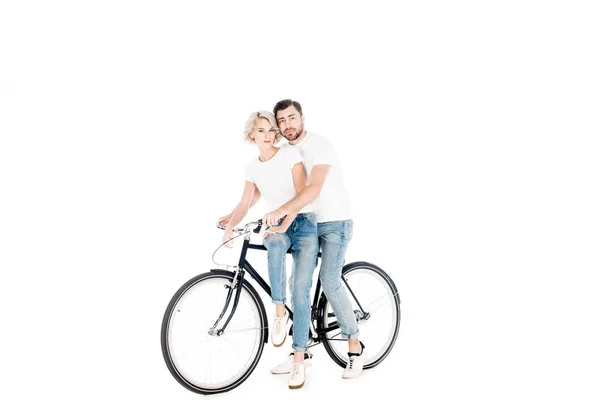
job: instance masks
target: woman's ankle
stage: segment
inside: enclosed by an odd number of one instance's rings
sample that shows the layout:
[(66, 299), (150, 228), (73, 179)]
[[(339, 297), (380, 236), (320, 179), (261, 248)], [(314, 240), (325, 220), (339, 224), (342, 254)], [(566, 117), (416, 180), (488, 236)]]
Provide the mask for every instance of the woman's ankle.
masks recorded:
[(285, 305), (276, 304), (276, 314), (278, 317), (282, 317), (285, 316), (286, 312)]

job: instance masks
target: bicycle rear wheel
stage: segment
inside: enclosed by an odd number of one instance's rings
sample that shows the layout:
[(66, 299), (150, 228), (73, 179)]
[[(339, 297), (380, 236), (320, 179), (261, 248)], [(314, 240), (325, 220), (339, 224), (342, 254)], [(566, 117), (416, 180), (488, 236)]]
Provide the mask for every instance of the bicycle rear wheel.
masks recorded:
[[(342, 278), (347, 284), (346, 288), (356, 316), (359, 330), (359, 337), (368, 349), (367, 358), (364, 368), (369, 369), (381, 363), (390, 352), (394, 345), (399, 331), (401, 315), (400, 306), (400, 299), (395, 285), (391, 278), (380, 268), (367, 262), (356, 262), (343, 267)], [(348, 346), (346, 340), (341, 340), (341, 330), (337, 328), (326, 333), (326, 337), (323, 343), (328, 354), (340, 367), (345, 367), (348, 361)], [(337, 324), (334, 312), (324, 293), (321, 293), (318, 310), (318, 326), (319, 330), (325, 329)]]
[[(189, 280), (175, 293), (164, 314), (161, 333), (161, 343), (164, 359), (173, 377), (188, 390), (205, 395), (226, 392), (240, 385), (252, 372), (260, 359), (268, 333), (268, 324), (263, 303), (255, 289), (244, 279), (237, 308), (222, 336), (208, 334), (222, 312), (234, 274), (224, 270), (217, 270), (199, 275)], [(234, 302), (232, 297), (228, 310), (219, 325), (223, 325)]]

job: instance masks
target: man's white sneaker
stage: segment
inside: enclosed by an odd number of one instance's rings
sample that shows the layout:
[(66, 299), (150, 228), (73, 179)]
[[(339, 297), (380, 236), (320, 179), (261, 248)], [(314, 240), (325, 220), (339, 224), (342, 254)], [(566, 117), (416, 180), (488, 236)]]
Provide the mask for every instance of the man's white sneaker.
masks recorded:
[(291, 374), (288, 380), (288, 387), (291, 389), (299, 389), (304, 385), (305, 381), (305, 372), (306, 366), (304, 362), (292, 362), (292, 369)]
[(361, 354), (352, 353), (348, 353), (349, 361), (343, 373), (342, 378), (349, 379), (358, 377), (362, 373), (367, 356), (367, 352), (365, 346), (360, 342), (362, 349)]
[[(282, 363), (271, 369), (271, 374), (287, 374), (292, 372), (293, 367), (294, 353), (290, 353), (287, 357)], [(307, 368), (312, 365), (311, 359), (312, 361), (312, 354), (307, 351), (304, 356), (304, 362)]]
[(271, 342), (275, 347), (279, 347), (283, 345), (286, 339), (287, 335), (287, 323), (289, 319), (289, 315), (286, 309), (286, 314), (281, 317), (275, 315), (271, 332)]

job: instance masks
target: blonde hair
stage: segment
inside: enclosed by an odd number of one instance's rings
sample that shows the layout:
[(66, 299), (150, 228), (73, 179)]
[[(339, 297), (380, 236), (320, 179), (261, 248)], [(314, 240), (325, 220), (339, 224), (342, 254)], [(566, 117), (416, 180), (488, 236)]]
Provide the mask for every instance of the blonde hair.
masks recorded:
[(250, 143), (255, 143), (254, 139), (250, 138), (250, 134), (251, 134), (254, 128), (254, 124), (259, 118), (263, 118), (269, 122), (276, 133), (274, 140), (274, 144), (278, 143), (281, 138), (281, 134), (274, 116), (271, 112), (267, 111), (258, 111), (251, 114), (246, 122), (244, 130), (244, 140)]

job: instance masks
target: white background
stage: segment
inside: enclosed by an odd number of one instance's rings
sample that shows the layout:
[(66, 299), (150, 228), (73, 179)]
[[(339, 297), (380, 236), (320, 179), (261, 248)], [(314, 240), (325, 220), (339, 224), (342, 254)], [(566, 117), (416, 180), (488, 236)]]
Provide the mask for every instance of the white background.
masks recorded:
[[(2, 329), (2, 398), (87, 398), (193, 399), (197, 396), (181, 387), (170, 375), (162, 359), (159, 340), (162, 315), (172, 294), (188, 278), (208, 270), (221, 233), (213, 223), (235, 205), (243, 187), (243, 168), (256, 150), (240, 141), (244, 122), (252, 110), (271, 109), (277, 100), (292, 97), (303, 104), (307, 128), (328, 137), (338, 151), (355, 210), (355, 233), (346, 260), (369, 260), (385, 268), (399, 286), (402, 302), (402, 327), (396, 347), (385, 362), (355, 381), (342, 381), (340, 370), (319, 347), (304, 390), (289, 392), (284, 377), (272, 377), (267, 370), (287, 352), (269, 346), (251, 379), (223, 398), (332, 395), (336, 398), (363, 398), (385, 389), (400, 399), (599, 398), (600, 346), (598, 271), (600, 243), (598, 113), (600, 109), (599, 15), (592, 1), (414, 2), (278, 2), (122, 1), (3, 1), (0, 8), (0, 242)], [(262, 217), (260, 204), (247, 218)]]

